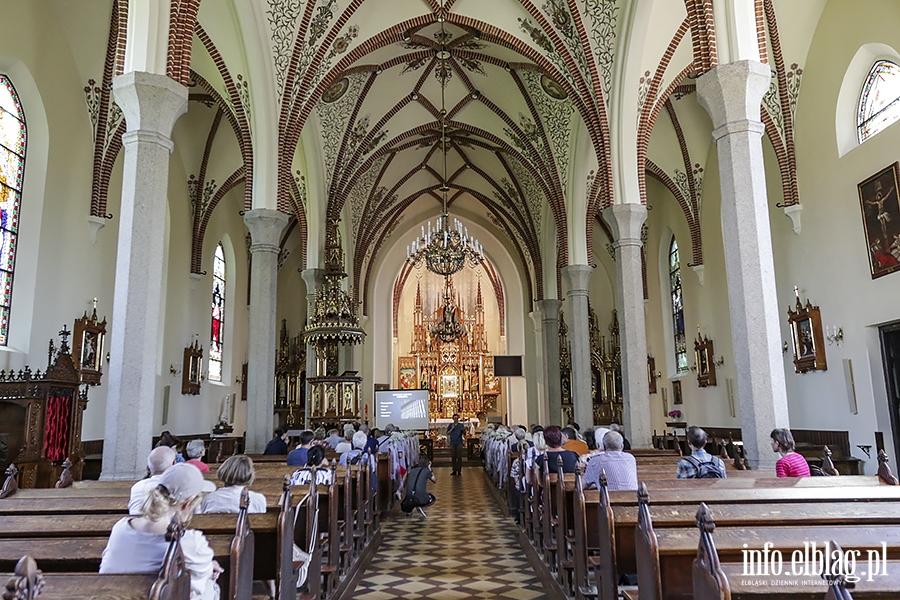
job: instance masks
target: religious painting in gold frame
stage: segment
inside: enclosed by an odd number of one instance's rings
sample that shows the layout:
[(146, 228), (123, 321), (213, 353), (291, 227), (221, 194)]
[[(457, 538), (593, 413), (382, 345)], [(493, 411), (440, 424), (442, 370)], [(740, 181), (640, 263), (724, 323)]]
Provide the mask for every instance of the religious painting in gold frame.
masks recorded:
[(858, 192), (860, 200), (865, 235), (872, 279), (900, 270), (900, 202), (898, 202), (898, 179), (900, 179), (900, 163), (896, 162), (858, 184)]
[(819, 307), (811, 305), (809, 300), (803, 306), (798, 295), (796, 301), (794, 311), (789, 306), (788, 313), (788, 320), (791, 327), (794, 355), (795, 373), (803, 373), (816, 370), (825, 371), (827, 367), (824, 338)]
[(698, 331), (698, 337), (694, 344), (698, 383), (699, 387), (703, 387), (716, 386), (716, 369), (713, 350), (713, 341), (704, 336), (702, 338)]
[(193, 344), (184, 349), (182, 375), (182, 394), (187, 395), (198, 395), (200, 392), (203, 350), (196, 339)]
[(459, 396), (459, 374), (457, 368), (452, 366), (446, 366), (441, 372), (441, 379), (440, 383), (441, 387), (440, 394), (441, 398), (455, 398)]
[(683, 404), (683, 400), (681, 380), (672, 380), (673, 395), (672, 393), (673, 401), (673, 405), (679, 405)]
[(72, 358), (79, 375), (80, 382), (92, 385), (100, 385), (102, 374), (102, 361), (104, 354), (106, 327), (106, 319), (99, 321), (94, 307), (90, 318), (85, 311), (82, 318), (76, 320), (73, 329), (73, 339)]
[(647, 360), (648, 376), (649, 394), (657, 394), (657, 382), (656, 375), (655, 358), (648, 355)]
[(494, 374), (493, 356), (485, 359), (482, 366), (482, 395), (500, 395), (500, 380)]
[(398, 389), (416, 389), (420, 387), (417, 380), (418, 371), (415, 357), (400, 357), (398, 367)]

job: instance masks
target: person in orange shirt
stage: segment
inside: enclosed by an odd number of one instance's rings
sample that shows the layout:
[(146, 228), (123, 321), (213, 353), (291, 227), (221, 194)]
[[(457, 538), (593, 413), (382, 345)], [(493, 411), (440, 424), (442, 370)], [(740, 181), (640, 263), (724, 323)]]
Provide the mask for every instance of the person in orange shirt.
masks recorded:
[(574, 452), (579, 456), (587, 454), (591, 451), (588, 446), (583, 440), (578, 439), (575, 429), (571, 427), (566, 427), (561, 430), (567, 441), (566, 440), (563, 445), (563, 449)]

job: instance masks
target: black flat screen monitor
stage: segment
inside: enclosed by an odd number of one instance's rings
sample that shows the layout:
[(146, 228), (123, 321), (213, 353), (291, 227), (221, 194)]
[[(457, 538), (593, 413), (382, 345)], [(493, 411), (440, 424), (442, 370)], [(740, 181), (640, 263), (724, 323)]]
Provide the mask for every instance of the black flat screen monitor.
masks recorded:
[(498, 377), (519, 377), (523, 375), (522, 362), (522, 355), (511, 355), (507, 356), (501, 355), (494, 355), (494, 374)]

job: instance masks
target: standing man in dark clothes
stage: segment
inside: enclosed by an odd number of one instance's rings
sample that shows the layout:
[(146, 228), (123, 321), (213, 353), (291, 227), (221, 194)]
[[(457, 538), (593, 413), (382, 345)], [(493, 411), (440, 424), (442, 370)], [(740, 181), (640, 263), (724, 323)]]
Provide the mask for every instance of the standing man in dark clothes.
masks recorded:
[(453, 414), (453, 423), (447, 425), (447, 435), (448, 435), (452, 461), (452, 476), (457, 476), (461, 475), (462, 458), (462, 451), (464, 442), (465, 426), (459, 422), (459, 414)]
[(269, 441), (264, 451), (264, 455), (284, 455), (288, 454), (288, 450), (287, 441), (288, 437), (286, 431), (279, 427), (275, 432), (275, 437)]

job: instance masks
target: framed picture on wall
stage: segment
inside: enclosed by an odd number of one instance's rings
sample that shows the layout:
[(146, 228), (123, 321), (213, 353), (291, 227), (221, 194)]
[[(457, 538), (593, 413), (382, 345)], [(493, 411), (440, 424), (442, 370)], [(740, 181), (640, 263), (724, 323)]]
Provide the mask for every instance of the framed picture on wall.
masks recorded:
[(680, 380), (672, 380), (672, 387), (673, 391), (672, 395), (673, 401), (673, 405), (679, 405), (683, 404), (682, 387)]
[(698, 337), (694, 344), (695, 348), (695, 355), (699, 387), (716, 386), (716, 369), (715, 360), (713, 352), (713, 341), (706, 337), (702, 337), (698, 331)]
[(900, 203), (898, 203), (898, 180), (900, 173), (900, 163), (896, 162), (858, 184), (858, 191), (860, 200), (871, 275), (873, 279), (900, 270)]
[(801, 303), (798, 293), (794, 310), (788, 309), (788, 320), (791, 327), (794, 355), (795, 373), (802, 373), (815, 370), (827, 371), (827, 365), (824, 344), (824, 338), (819, 307), (813, 306), (808, 299), (805, 306)]

